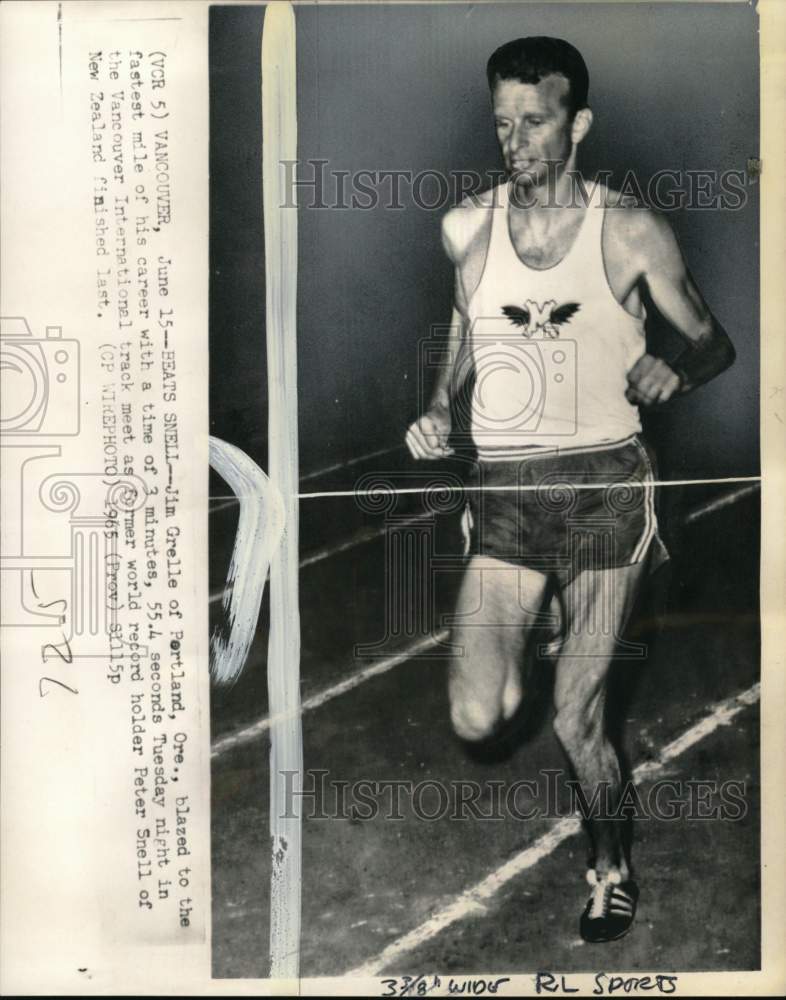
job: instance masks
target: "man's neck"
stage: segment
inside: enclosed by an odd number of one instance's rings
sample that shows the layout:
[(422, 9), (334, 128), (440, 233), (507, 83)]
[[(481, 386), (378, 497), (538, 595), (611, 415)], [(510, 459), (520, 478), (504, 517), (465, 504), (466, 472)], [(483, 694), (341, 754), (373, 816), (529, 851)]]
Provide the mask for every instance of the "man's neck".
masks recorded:
[(585, 208), (587, 203), (587, 193), (586, 182), (576, 169), (574, 156), (570, 156), (568, 163), (557, 172), (553, 171), (542, 184), (526, 186), (522, 184), (516, 185), (512, 201), (514, 208), (526, 211), (534, 210), (535, 214), (544, 209)]

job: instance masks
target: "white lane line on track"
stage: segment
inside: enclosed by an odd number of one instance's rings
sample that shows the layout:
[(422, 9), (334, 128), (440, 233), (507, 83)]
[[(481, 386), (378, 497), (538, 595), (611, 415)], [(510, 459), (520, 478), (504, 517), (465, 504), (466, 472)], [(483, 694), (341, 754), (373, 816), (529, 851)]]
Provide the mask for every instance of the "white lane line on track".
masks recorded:
[(339, 462), (308, 473), (300, 477), (300, 482), (306, 482), (329, 474), (342, 469), (351, 467), (369, 459), (392, 453), (396, 451), (403, 450), (405, 446), (403, 442), (401, 444), (397, 444), (364, 454), (351, 459)]
[[(562, 842), (580, 831), (581, 825), (578, 817), (569, 817), (559, 821), (531, 845), (480, 881), (457, 896), (454, 900), (418, 926), (389, 944), (379, 953), (359, 966), (342, 974), (348, 977), (369, 977), (377, 975), (394, 962), (436, 936), (449, 926), (474, 915), (484, 915), (487, 911), (487, 903), (509, 882), (555, 851)], [(739, 694), (714, 705), (706, 716), (662, 749), (657, 761), (648, 761), (635, 768), (633, 775), (635, 781), (652, 778), (663, 769), (666, 764), (705, 738), (721, 726), (729, 724), (736, 715), (759, 700), (760, 688), (758, 683)]]
[(394, 527), (397, 531), (434, 517), (432, 512), (426, 511), (395, 523), (393, 527), (388, 524), (366, 528), (361, 530), (343, 542), (314, 551), (304, 556), (299, 563), (301, 569), (325, 560), (343, 552), (379, 538), (388, 533)]
[[(331, 700), (344, 694), (368, 680), (385, 673), (397, 666), (427, 652), (448, 639), (450, 630), (444, 629), (405, 648), (399, 653), (381, 660), (304, 700), (301, 704), (301, 714), (315, 709)], [(215, 758), (238, 746), (258, 738), (270, 729), (271, 717), (264, 717), (253, 724), (219, 739), (214, 742), (211, 751), (211, 757)]]
[(702, 504), (687, 512), (684, 518), (683, 524), (690, 524), (709, 514), (714, 513), (731, 505), (759, 491), (760, 487), (760, 481), (746, 485), (740, 486), (719, 497), (713, 499)]
[[(345, 468), (350, 468), (365, 461), (404, 449), (405, 445), (401, 443), (390, 446), (321, 468), (302, 475), (299, 479), (301, 483), (317, 479)], [(209, 500), (224, 500), (228, 502), (211, 509), (211, 513), (221, 509), (226, 506), (237, 504), (236, 498), (230, 495), (215, 495), (209, 497)]]
[[(299, 565), (302, 569), (318, 563), (383, 536), (390, 530), (391, 525), (383, 524), (384, 525), (362, 529), (354, 535), (342, 542), (308, 553), (301, 558)], [(399, 530), (434, 517), (431, 512), (427, 511), (396, 523), (395, 528)], [(215, 604), (223, 599), (224, 589), (211, 593), (208, 604)]]

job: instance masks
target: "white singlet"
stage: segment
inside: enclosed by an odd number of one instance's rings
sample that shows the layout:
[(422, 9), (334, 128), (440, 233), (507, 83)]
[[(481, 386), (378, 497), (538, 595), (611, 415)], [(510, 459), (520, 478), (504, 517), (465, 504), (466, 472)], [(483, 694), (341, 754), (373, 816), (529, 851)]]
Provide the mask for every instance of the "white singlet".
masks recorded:
[(474, 374), (470, 407), (472, 434), (481, 461), (509, 460), (536, 447), (567, 449), (589, 447), (628, 438), (641, 430), (638, 408), (625, 399), (626, 375), (645, 351), (644, 320), (632, 316), (618, 303), (609, 285), (602, 255), (602, 232), (605, 209), (605, 188), (600, 184), (588, 185), (589, 203), (572, 246), (558, 264), (546, 269), (531, 268), (520, 260), (510, 236), (508, 219), (509, 191), (507, 181), (496, 189), (489, 242), (482, 277), (468, 305), (470, 353)]

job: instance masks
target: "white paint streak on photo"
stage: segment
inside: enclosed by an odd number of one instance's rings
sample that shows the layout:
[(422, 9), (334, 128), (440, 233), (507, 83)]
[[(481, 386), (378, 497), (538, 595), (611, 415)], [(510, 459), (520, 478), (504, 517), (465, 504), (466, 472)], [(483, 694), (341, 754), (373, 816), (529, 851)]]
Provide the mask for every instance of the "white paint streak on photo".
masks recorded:
[(209, 444), (211, 466), (232, 489), (239, 502), (239, 516), (232, 556), (222, 600), (229, 631), (226, 637), (223, 628), (216, 628), (211, 638), (211, 674), (216, 684), (227, 685), (236, 681), (245, 665), (255, 632), (271, 560), (284, 532), (284, 510), (281, 495), (261, 469), (240, 449), (211, 436)]
[(288, 2), (266, 7), (262, 40), (263, 206), (264, 213), (270, 481), (282, 496), (285, 518), (284, 533), (270, 569), (270, 628), (267, 666), (269, 706), (274, 723), (270, 726), (270, 831), (273, 851), (270, 910), (270, 974), (273, 979), (295, 980), (299, 975), (301, 883), (301, 824), (298, 812), (285, 810), (285, 775), (302, 772), (301, 724), (299, 710), (300, 623), (298, 601), (299, 552), (298, 547), (298, 431), (296, 311), (297, 280), (297, 209), (282, 207), (286, 201), (280, 161), (297, 159), (295, 15)]

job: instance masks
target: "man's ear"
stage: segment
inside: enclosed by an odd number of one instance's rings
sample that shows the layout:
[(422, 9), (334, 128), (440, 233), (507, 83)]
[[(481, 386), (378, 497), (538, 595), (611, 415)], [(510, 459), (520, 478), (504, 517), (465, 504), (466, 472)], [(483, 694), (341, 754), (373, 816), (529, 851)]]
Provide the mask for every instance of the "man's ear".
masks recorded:
[(593, 120), (593, 115), (590, 107), (585, 107), (576, 112), (572, 125), (571, 137), (573, 145), (578, 145), (585, 137), (590, 130)]

